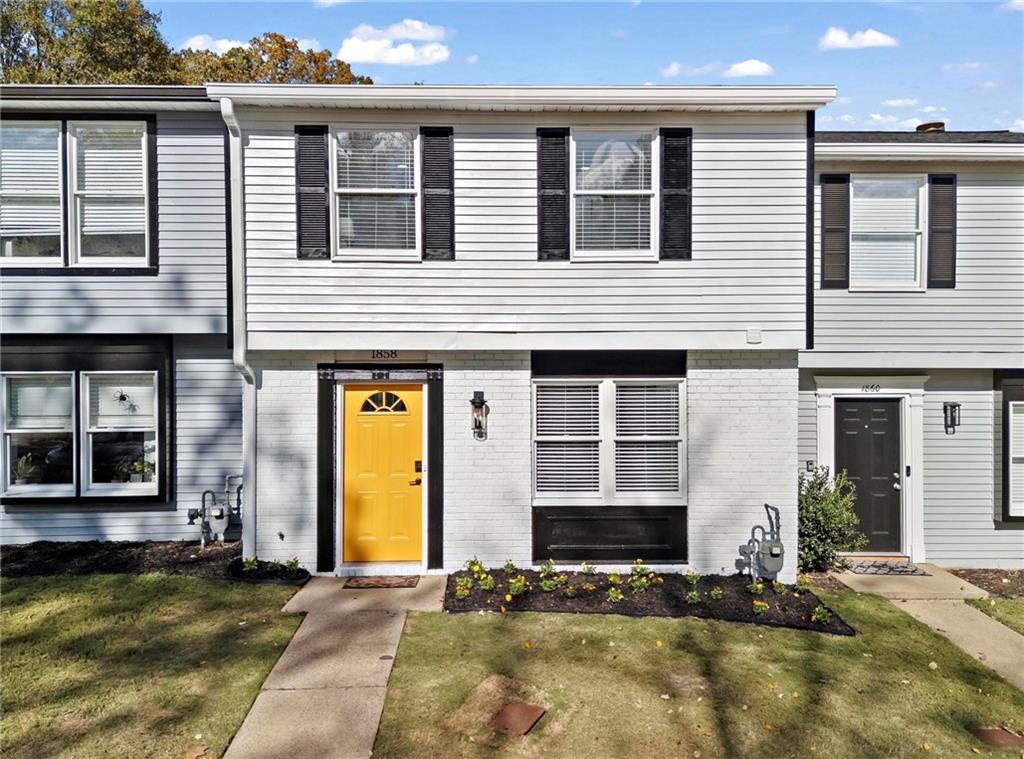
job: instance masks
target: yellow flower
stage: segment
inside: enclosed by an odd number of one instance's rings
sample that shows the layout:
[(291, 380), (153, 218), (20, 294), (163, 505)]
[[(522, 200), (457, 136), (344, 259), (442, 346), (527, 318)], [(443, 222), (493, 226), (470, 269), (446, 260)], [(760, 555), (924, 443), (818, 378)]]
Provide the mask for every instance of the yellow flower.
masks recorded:
[(503, 605), (499, 606), (501, 614), (502, 613), (506, 613), (507, 610), (505, 606)]
[(663, 642), (660, 640), (656, 640), (655, 643), (656, 647), (661, 647), (663, 646)]
[(529, 641), (525, 641), (524, 643), (523, 641), (522, 648), (525, 650), (529, 650), (533, 648), (533, 644)]
[(511, 602), (512, 598), (511, 594), (506, 594), (505, 597), (505, 601), (507, 602)]

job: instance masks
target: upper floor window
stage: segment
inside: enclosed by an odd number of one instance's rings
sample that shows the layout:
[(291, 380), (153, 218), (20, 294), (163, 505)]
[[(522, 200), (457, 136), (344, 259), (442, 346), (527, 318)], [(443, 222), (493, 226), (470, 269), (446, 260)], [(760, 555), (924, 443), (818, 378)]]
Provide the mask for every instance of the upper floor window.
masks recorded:
[(926, 176), (855, 176), (851, 177), (849, 273), (850, 288), (922, 288), (925, 225), (928, 181)]
[(152, 170), (148, 139), (153, 121), (141, 120), (71, 120), (45, 121), (9, 120), (0, 125), (0, 263), (10, 267), (148, 267), (151, 242), (149, 180)]
[(582, 261), (625, 260), (656, 260), (658, 249), (656, 241), (656, 198), (657, 168), (655, 159), (657, 135), (652, 131), (576, 130), (572, 131), (571, 213), (572, 259)]
[(419, 260), (418, 241), (419, 200), (416, 131), (353, 129), (334, 131), (334, 234), (339, 258), (357, 258), (361, 260)]

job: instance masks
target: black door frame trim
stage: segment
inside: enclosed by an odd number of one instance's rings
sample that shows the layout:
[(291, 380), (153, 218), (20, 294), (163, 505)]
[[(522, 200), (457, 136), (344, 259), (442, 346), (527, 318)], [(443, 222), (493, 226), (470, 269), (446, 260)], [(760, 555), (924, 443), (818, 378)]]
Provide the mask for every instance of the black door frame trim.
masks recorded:
[(317, 556), (316, 567), (318, 572), (333, 572), (337, 567), (338, 526), (336, 512), (338, 471), (337, 448), (337, 395), (335, 390), (338, 380), (366, 381), (423, 382), (427, 387), (427, 465), (428, 477), (427, 508), (427, 569), (443, 568), (443, 529), (444, 417), (443, 366), (439, 364), (412, 364), (334, 363), (317, 365)]

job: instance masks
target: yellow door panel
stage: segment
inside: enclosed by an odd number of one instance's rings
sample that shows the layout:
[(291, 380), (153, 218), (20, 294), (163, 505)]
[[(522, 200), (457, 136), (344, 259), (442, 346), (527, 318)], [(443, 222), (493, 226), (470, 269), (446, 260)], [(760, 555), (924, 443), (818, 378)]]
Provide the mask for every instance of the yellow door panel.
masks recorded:
[(346, 562), (420, 561), (422, 557), (422, 485), (416, 482), (423, 476), (415, 470), (415, 462), (422, 461), (422, 387), (414, 385), (363, 385), (346, 387), (344, 395), (342, 558)]

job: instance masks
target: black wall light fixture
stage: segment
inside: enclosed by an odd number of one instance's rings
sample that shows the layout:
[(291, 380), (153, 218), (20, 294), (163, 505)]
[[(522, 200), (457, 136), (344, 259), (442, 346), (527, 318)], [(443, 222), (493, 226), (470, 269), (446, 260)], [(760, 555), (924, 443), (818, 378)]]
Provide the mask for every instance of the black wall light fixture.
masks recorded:
[(473, 392), (473, 397), (470, 402), (472, 409), (472, 429), (475, 440), (487, 440), (487, 431), (489, 411), (489, 407), (484, 395), (483, 391), (478, 390)]
[(947, 435), (951, 435), (955, 434), (956, 428), (960, 426), (961, 422), (960, 409), (961, 411), (961, 404), (956, 402), (944, 402), (943, 406), (944, 418), (944, 430)]

